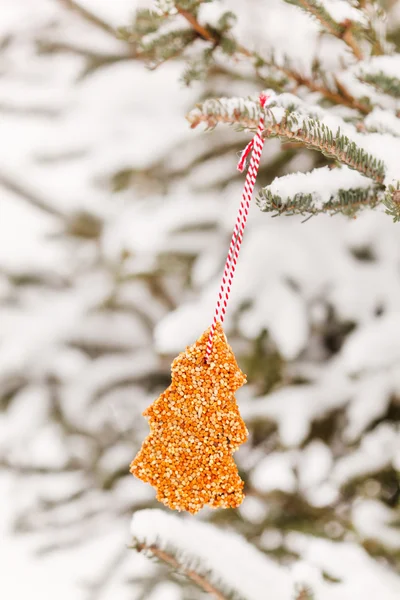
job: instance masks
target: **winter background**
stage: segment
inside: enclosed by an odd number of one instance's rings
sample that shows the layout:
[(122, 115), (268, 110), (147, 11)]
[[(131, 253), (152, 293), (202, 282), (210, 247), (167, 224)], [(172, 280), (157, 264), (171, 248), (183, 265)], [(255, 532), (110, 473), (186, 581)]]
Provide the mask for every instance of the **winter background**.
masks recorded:
[[(0, 594), (7, 599), (192, 600), (207, 596), (177, 574), (129, 548), (134, 539), (177, 546), (185, 556), (215, 572), (215, 578), (248, 600), (290, 600), (301, 586), (311, 586), (317, 600), (397, 600), (400, 596), (400, 519), (399, 496), (400, 446), (400, 228), (381, 210), (365, 211), (355, 219), (322, 215), (303, 223), (300, 217), (272, 217), (253, 206), (245, 236), (225, 330), (249, 383), (236, 395), (251, 438), (234, 456), (246, 483), (247, 498), (237, 511), (204, 511), (190, 518), (160, 510), (152, 489), (129, 475), (128, 467), (149, 429), (141, 411), (169, 384), (170, 360), (198, 337), (209, 324), (243, 182), (235, 164), (250, 135), (222, 127), (211, 133), (190, 129), (184, 117), (199, 99), (211, 96), (257, 93), (260, 84), (240, 65), (230, 71), (216, 70), (208, 80), (186, 88), (180, 81), (184, 65), (170, 60), (154, 71), (146, 69), (127, 43), (115, 38), (112, 29), (133, 22), (136, 0), (79, 0), (83, 11), (71, 10), (70, 0), (1, 0), (0, 17)], [(316, 53), (327, 63), (339, 60), (329, 41), (320, 38), (318, 25), (282, 0), (239, 0), (209, 5), (209, 13), (227, 6), (238, 14), (237, 36), (261, 49), (271, 47), (290, 56), (306, 71)], [(266, 143), (259, 182), (268, 183), (276, 176), (322, 165), (319, 155), (271, 140)], [(390, 27), (395, 32), (400, 20), (400, 3), (389, 1)]]

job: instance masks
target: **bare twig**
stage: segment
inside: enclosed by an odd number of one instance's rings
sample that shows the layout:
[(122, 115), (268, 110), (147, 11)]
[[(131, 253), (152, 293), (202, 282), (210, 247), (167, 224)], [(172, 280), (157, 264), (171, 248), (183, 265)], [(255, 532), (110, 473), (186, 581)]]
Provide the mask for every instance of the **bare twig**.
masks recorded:
[(205, 578), (192, 569), (188, 569), (184, 567), (172, 556), (165, 551), (160, 549), (155, 544), (149, 545), (143, 543), (139, 543), (134, 547), (140, 552), (144, 550), (150, 551), (152, 554), (160, 560), (166, 563), (175, 569), (178, 569), (182, 572), (202, 589), (206, 592), (213, 595), (218, 600), (227, 600), (225, 596), (219, 591)]
[(353, 52), (354, 56), (359, 60), (363, 60), (364, 56), (354, 37), (351, 25), (351, 21), (349, 21), (349, 26), (347, 26), (345, 31), (341, 38)]
[(64, 219), (65, 215), (59, 210), (54, 207), (38, 196), (38, 195), (24, 187), (21, 183), (0, 172), (0, 186), (17, 195), (39, 209), (53, 216)]
[(204, 39), (211, 42), (215, 43), (216, 40), (212, 33), (205, 28), (198, 22), (193, 14), (186, 10), (185, 10), (178, 6), (176, 6), (178, 13), (182, 15), (189, 23), (198, 34)]

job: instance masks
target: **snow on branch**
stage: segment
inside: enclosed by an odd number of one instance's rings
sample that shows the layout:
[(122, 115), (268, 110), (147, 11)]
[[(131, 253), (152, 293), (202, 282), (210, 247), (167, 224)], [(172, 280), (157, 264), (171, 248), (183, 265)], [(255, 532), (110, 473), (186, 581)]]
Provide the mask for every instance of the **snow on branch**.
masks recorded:
[(152, 68), (156, 67), (163, 62), (182, 53), (197, 37), (196, 33), (190, 28), (178, 28), (164, 33), (150, 34), (144, 38), (141, 43), (141, 49), (146, 58), (151, 61)]
[[(152, 10), (146, 9), (137, 9), (135, 16), (135, 33), (139, 36), (144, 36), (156, 32), (163, 23), (168, 16), (158, 14), (158, 13)], [(122, 28), (121, 33), (125, 32)]]
[(311, 0), (285, 0), (286, 2), (297, 6), (301, 8), (306, 12), (316, 18), (327, 32), (342, 40), (349, 46), (358, 60), (363, 59), (363, 54), (356, 38), (360, 33), (361, 26), (366, 25), (363, 13), (344, 0)]
[[(326, 156), (335, 160), (351, 168), (372, 179), (375, 183), (382, 184), (385, 176), (384, 163), (372, 155), (342, 132), (342, 129), (350, 134), (356, 133), (354, 129), (338, 118), (334, 121), (336, 132), (329, 125), (324, 123), (322, 118), (313, 118), (305, 114), (298, 112), (291, 107), (287, 108), (279, 105), (279, 96), (274, 100), (275, 106), (262, 109), (256, 98), (230, 98), (210, 99), (199, 105), (189, 113), (187, 117), (193, 128), (203, 121), (210, 129), (220, 123), (235, 125), (239, 128), (254, 130), (257, 126), (261, 111), (265, 112), (265, 127), (263, 135), (267, 137), (278, 137), (283, 140), (300, 142), (307, 147), (319, 151)], [(332, 123), (332, 120), (326, 122)]]
[(263, 591), (268, 590), (269, 596), (275, 600), (290, 600), (293, 596), (293, 584), (288, 571), (273, 562), (237, 534), (218, 530), (212, 525), (191, 519), (183, 518), (158, 510), (149, 509), (136, 512), (133, 517), (131, 527), (133, 547), (139, 551), (152, 555), (177, 569), (205, 590), (221, 600), (228, 598), (246, 598), (246, 600), (259, 600)]
[(292, 4), (301, 8), (308, 13), (316, 18), (326, 30), (336, 36), (341, 37), (345, 30), (345, 26), (341, 23), (347, 19), (352, 19), (358, 13), (357, 9), (352, 7), (346, 2), (342, 0), (336, 0), (336, 15), (335, 12), (335, 5), (330, 7), (325, 5), (328, 3), (319, 0), (285, 0), (287, 3)]
[(198, 19), (200, 7), (204, 0), (182, 0), (178, 3), (173, 0), (160, 0), (156, 3), (155, 10), (139, 9), (135, 21), (131, 26), (119, 28), (118, 32), (120, 37), (124, 40), (138, 45), (139, 55), (149, 63), (150, 67), (154, 69), (169, 59), (181, 56), (197, 39), (205, 43), (205, 48), (200, 45), (191, 58), (187, 57), (187, 65), (182, 80), (188, 85), (193, 81), (204, 77), (213, 63), (215, 50), (219, 50), (224, 54), (230, 56), (237, 53), (248, 58), (253, 58), (253, 52), (237, 43), (230, 33), (237, 17), (229, 10), (220, 15), (218, 21), (212, 25), (205, 23), (200, 23)]
[(327, 157), (334, 159), (347, 166), (371, 178), (377, 183), (382, 184), (384, 179), (385, 171), (383, 162), (375, 158), (341, 132), (339, 127), (335, 133), (325, 124), (316, 120), (305, 118), (295, 113), (286, 113), (284, 117), (280, 123), (272, 123), (263, 131), (266, 137), (277, 136), (285, 140), (292, 140), (300, 142), (310, 149), (318, 150)]
[(386, 133), (400, 138), (400, 119), (396, 115), (394, 111), (387, 109), (387, 110), (375, 107), (371, 113), (364, 119), (364, 125), (368, 132)]
[(368, 62), (362, 64), (360, 70), (359, 79), (364, 82), (372, 85), (378, 90), (395, 98), (400, 98), (400, 54), (395, 54), (391, 56), (381, 56), (375, 57)]
[(243, 129), (256, 130), (261, 113), (261, 107), (258, 98), (252, 97), (243, 98), (239, 97), (228, 98), (224, 97), (222, 98), (211, 98), (200, 104), (197, 104), (195, 108), (188, 113), (187, 118), (192, 128), (196, 127), (201, 123), (205, 123), (208, 129), (216, 127), (218, 123), (225, 123), (235, 125), (239, 128)]
[(323, 212), (332, 214), (339, 212), (352, 216), (360, 208), (364, 206), (374, 206), (378, 201), (379, 186), (372, 184), (368, 178), (346, 167), (334, 169), (324, 167), (316, 169), (309, 173), (295, 173), (276, 178), (270, 185), (260, 190), (259, 195), (256, 201), (262, 211), (289, 215), (293, 214), (314, 215)]

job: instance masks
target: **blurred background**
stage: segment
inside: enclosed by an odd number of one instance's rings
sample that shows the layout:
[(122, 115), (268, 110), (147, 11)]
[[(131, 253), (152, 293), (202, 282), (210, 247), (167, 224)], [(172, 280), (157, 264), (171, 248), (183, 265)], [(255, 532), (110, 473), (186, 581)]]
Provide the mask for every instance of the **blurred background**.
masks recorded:
[[(165, 568), (128, 549), (130, 516), (138, 509), (158, 507), (153, 490), (128, 474), (129, 465), (149, 429), (141, 413), (170, 383), (170, 361), (209, 326), (243, 182), (235, 164), (250, 135), (222, 127), (212, 132), (190, 129), (184, 115), (203, 97), (254, 94), (267, 85), (241, 63), (213, 69), (207, 79), (186, 87), (182, 79), (184, 64), (171, 60), (152, 71), (145, 67), (133, 44), (116, 38), (114, 29), (133, 23), (137, 0), (2, 0), (0, 7), (0, 529), (1, 594), (9, 600), (24, 598), (191, 600), (205, 596)], [(299, 553), (290, 535), (297, 531), (337, 541), (350, 540), (398, 573), (400, 565), (400, 370), (400, 237), (398, 227), (381, 211), (366, 211), (356, 218), (319, 216), (304, 223), (297, 217), (272, 218), (252, 206), (225, 329), (249, 384), (236, 395), (251, 438), (234, 456), (246, 485), (246, 501), (237, 511), (202, 511), (197, 518), (239, 532), (268, 555), (288, 564)], [(305, 71), (316, 54), (334, 61), (330, 42), (319, 35), (319, 25), (280, 0), (217, 3), (237, 13), (236, 35), (261, 50), (285, 51)], [(267, 184), (278, 175), (325, 165), (324, 156), (271, 139), (266, 143), (258, 185)], [(399, 42), (400, 3), (386, 2), (392, 40)]]

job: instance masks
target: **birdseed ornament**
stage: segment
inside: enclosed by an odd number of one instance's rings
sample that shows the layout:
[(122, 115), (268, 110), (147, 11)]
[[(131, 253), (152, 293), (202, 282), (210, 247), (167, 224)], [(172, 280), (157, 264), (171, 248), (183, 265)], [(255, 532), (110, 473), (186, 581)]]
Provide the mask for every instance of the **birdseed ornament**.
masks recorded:
[(242, 482), (232, 455), (247, 438), (247, 429), (240, 415), (234, 392), (246, 382), (246, 378), (239, 368), (232, 350), (228, 344), (222, 327), (257, 174), (263, 146), (264, 112), (268, 96), (260, 94), (261, 114), (257, 132), (242, 153), (238, 166), (239, 171), (243, 171), (247, 157), (251, 155), (240, 206), (229, 249), (212, 324), (193, 345), (188, 347), (173, 361), (171, 369), (171, 385), (142, 413), (149, 419), (150, 433), (130, 466), (131, 473), (143, 481), (151, 484), (157, 490), (157, 499), (172, 509), (197, 513), (205, 504), (215, 508), (234, 508), (240, 505), (244, 498)]

